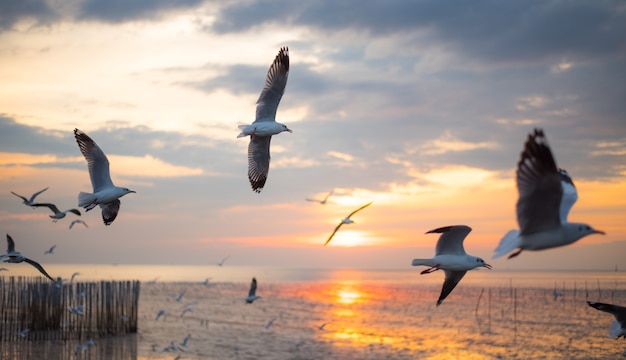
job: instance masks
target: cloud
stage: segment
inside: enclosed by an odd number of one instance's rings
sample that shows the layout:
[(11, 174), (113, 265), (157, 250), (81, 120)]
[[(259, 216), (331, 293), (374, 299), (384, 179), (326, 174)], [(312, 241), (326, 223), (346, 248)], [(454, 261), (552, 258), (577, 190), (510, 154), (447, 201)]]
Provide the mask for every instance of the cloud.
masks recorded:
[(30, 0), (12, 1), (0, 1), (0, 31), (12, 30), (16, 24), (23, 20), (30, 20), (36, 25), (44, 25), (60, 17), (57, 11), (50, 6), (49, 1), (43, 0)]

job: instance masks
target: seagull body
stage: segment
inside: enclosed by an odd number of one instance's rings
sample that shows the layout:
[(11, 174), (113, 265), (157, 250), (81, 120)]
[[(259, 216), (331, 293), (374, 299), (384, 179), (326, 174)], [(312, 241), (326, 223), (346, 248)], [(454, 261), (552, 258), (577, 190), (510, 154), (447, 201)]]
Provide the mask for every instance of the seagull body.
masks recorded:
[(12, 191), (10, 192), (14, 195), (22, 199), (23, 200), (23, 204), (29, 206), (33, 207), (35, 203), (34, 202), (35, 198), (40, 194), (48, 189), (50, 187), (46, 187), (46, 188), (34, 193), (29, 199)]
[(337, 225), (332, 233), (327, 240), (324, 245), (325, 246), (329, 243), (335, 234), (343, 224), (351, 224), (355, 222), (350, 218), (356, 213), (372, 204), (372, 202), (370, 202), (366, 204), (355, 210), (351, 213), (345, 218), (341, 220), (341, 222)]
[(316, 202), (320, 203), (321, 205), (325, 205), (327, 202), (329, 197), (333, 194), (334, 190), (333, 188), (322, 200), (306, 198), (307, 201)]
[(18, 263), (25, 262), (31, 265), (41, 272), (45, 276), (52, 281), (55, 281), (45, 270), (40, 264), (26, 257), (20, 253), (15, 250), (15, 244), (12, 238), (7, 233), (7, 242), (8, 246), (6, 254), (0, 255), (0, 260), (9, 263)]
[(609, 333), (609, 338), (614, 338), (624, 337), (626, 340), (626, 307), (602, 303), (588, 301), (587, 304), (597, 309), (611, 314), (615, 317), (616, 321), (612, 322), (610, 326)]
[(72, 228), (75, 224), (79, 223), (83, 224), (87, 229), (88, 227), (88, 226), (86, 222), (82, 220), (78, 219), (76, 219), (72, 221), (69, 226), (69, 229), (73, 229)]
[(44, 253), (44, 255), (47, 254), (53, 254), (56, 247), (56, 245), (51, 246), (48, 250), (47, 249)]
[(81, 215), (80, 211), (74, 208), (63, 211), (60, 211), (56, 205), (49, 203), (35, 203), (31, 206), (38, 207), (48, 207), (53, 213), (54, 214), (49, 216), (52, 218), (54, 223), (61, 219), (65, 217), (69, 211), (70, 212), (76, 214), (77, 216), (81, 216)]
[(516, 179), (519, 196), (516, 207), (519, 230), (510, 230), (500, 241), (493, 258), (499, 257), (517, 249), (509, 258), (517, 256), (524, 250), (543, 250), (568, 245), (590, 234), (604, 234), (604, 232), (594, 229), (585, 223), (573, 223), (567, 222), (568, 213), (578, 198), (576, 189), (568, 173), (564, 170), (558, 169), (544, 133), (541, 129), (535, 129), (533, 133), (529, 135), (517, 166)]
[(441, 234), (437, 242), (435, 256), (430, 259), (413, 259), (412, 266), (428, 266), (429, 268), (421, 272), (422, 275), (439, 270), (444, 270), (445, 278), (440, 296), (437, 302), (438, 307), (451, 292), (465, 275), (467, 271), (479, 267), (485, 267), (491, 270), (491, 265), (485, 263), (483, 259), (466, 254), (463, 245), (464, 238), (472, 231), (470, 227), (463, 225), (457, 225), (438, 228), (427, 232), (427, 234), (434, 233), (439, 233)]
[(270, 145), (271, 137), (284, 131), (293, 132), (286, 125), (276, 122), (275, 119), (277, 108), (282, 97), (286, 86), (289, 70), (289, 53), (287, 47), (282, 47), (269, 69), (266, 78), (265, 85), (257, 102), (255, 121), (249, 125), (238, 125), (241, 132), (236, 138), (250, 136), (250, 140), (248, 148), (248, 177), (253, 191), (260, 193), (264, 186), (268, 176), (270, 159)]
[(183, 340), (180, 344), (181, 346), (186, 347), (187, 347), (187, 344), (190, 338), (191, 338), (191, 334), (188, 334)]
[(93, 189), (93, 193), (80, 192), (78, 196), (78, 205), (88, 211), (99, 205), (102, 211), (102, 217), (105, 225), (110, 225), (116, 218), (119, 210), (120, 204), (119, 198), (127, 194), (136, 192), (127, 188), (115, 186), (111, 179), (109, 169), (109, 162), (105, 154), (93, 140), (85, 133), (75, 128), (74, 132), (75, 138), (81, 152), (87, 161), (90, 178)]
[(256, 293), (257, 286), (257, 282), (256, 278), (253, 278), (251, 282), (251, 283), (248, 296), (245, 299), (246, 303), (249, 304), (253, 303), (256, 300), (260, 298), (260, 296), (257, 296)]

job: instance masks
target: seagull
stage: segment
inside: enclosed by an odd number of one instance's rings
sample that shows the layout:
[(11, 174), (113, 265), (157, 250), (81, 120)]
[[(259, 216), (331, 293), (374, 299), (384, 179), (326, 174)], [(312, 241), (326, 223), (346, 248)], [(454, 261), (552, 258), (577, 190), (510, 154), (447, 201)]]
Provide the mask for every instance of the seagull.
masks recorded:
[(186, 292), (186, 290), (183, 290), (180, 294), (176, 299), (177, 302), (182, 302), (183, 297)]
[(88, 227), (88, 226), (86, 222), (82, 220), (78, 219), (76, 219), (72, 221), (69, 226), (69, 229), (73, 229), (72, 228), (75, 224), (79, 223), (83, 224), (87, 229)]
[(71, 314), (82, 315), (84, 315), (84, 311), (85, 309), (83, 305), (78, 305), (78, 306), (74, 308), (74, 307), (68, 305), (68, 309)]
[(327, 240), (324, 245), (325, 246), (329, 243), (335, 234), (343, 224), (350, 224), (355, 222), (350, 217), (354, 215), (354, 214), (372, 204), (372, 202), (370, 202), (355, 210), (351, 213), (345, 218), (341, 220), (341, 222), (337, 225), (332, 233)]
[(187, 347), (187, 344), (190, 338), (191, 338), (191, 334), (188, 334), (183, 340), (180, 344), (181, 346), (186, 347)]
[(229, 255), (225, 257), (222, 260), (216, 264), (221, 267), (222, 265), (223, 267), (224, 262), (231, 256)]
[(23, 204), (29, 206), (33, 207), (35, 203), (34, 202), (35, 198), (40, 194), (48, 189), (50, 187), (46, 187), (46, 188), (34, 193), (29, 199), (12, 191), (10, 192), (14, 195), (22, 199), (23, 200)]
[(491, 269), (491, 265), (487, 264), (483, 259), (466, 254), (463, 245), (464, 238), (473, 230), (469, 227), (464, 225), (456, 225), (443, 227), (428, 231), (426, 234), (435, 233), (441, 234), (436, 245), (435, 256), (430, 259), (412, 259), (412, 266), (417, 266), (424, 265), (430, 267), (420, 273), (424, 275), (441, 269), (444, 270), (445, 278), (440, 296), (437, 302), (438, 307), (451, 292), (465, 275), (467, 271), (479, 267), (483, 267)]
[(77, 276), (81, 274), (79, 272), (75, 272), (71, 275), (70, 282), (71, 283), (72, 283), (76, 275)]
[(99, 205), (102, 210), (102, 217), (105, 225), (110, 225), (116, 218), (119, 210), (120, 204), (119, 198), (127, 194), (136, 192), (127, 188), (115, 186), (110, 178), (109, 167), (109, 162), (105, 154), (91, 138), (79, 129), (74, 129), (74, 135), (81, 152), (87, 161), (91, 182), (93, 189), (93, 193), (80, 192), (78, 196), (78, 205), (88, 211)]
[(162, 310), (159, 310), (156, 316), (155, 320), (157, 320), (162, 316), (167, 314), (168, 312), (166, 310), (160, 309)]
[(322, 331), (326, 330), (325, 329), (325, 325), (326, 327), (327, 323), (324, 323), (317, 328)]
[(543, 250), (571, 244), (585, 236), (592, 234), (606, 234), (602, 231), (596, 230), (584, 223), (573, 223), (567, 222), (568, 213), (578, 198), (577, 191), (569, 174), (564, 170), (558, 169), (543, 130), (535, 129), (533, 133), (529, 135), (517, 166), (516, 178), (519, 195), (516, 208), (519, 230), (511, 230), (501, 239), (493, 257), (496, 258), (506, 254), (515, 249), (518, 249), (507, 258), (518, 256), (523, 250)]
[(18, 333), (18, 336), (23, 337), (23, 338), (27, 336), (27, 334), (30, 330), (31, 329), (27, 328)]
[(273, 324), (276, 319), (277, 318), (273, 318), (266, 324), (265, 329), (267, 330), (271, 329), (270, 328)]
[(250, 287), (248, 296), (245, 299), (246, 303), (250, 304), (254, 302), (256, 300), (260, 298), (260, 296), (257, 296), (256, 293), (257, 286), (257, 282), (256, 278), (253, 277)]
[(60, 211), (56, 205), (49, 203), (35, 203), (31, 206), (40, 207), (48, 207), (53, 213), (54, 214), (49, 217), (53, 219), (53, 222), (57, 222), (60, 219), (64, 218), (68, 212), (74, 213), (75, 214), (79, 216), (81, 216), (81, 215), (80, 211), (74, 208), (63, 211)]
[(282, 97), (286, 86), (289, 70), (289, 53), (287, 47), (282, 47), (273, 62), (268, 71), (264, 87), (257, 102), (255, 121), (249, 125), (238, 125), (242, 132), (236, 137), (239, 138), (250, 135), (250, 140), (248, 148), (248, 176), (253, 192), (260, 193), (264, 186), (268, 175), (270, 159), (270, 143), (272, 135), (275, 135), (285, 131), (292, 132), (286, 125), (276, 122), (275, 119), (277, 108)]
[(174, 344), (173, 340), (171, 343), (171, 344), (165, 347), (161, 350), (161, 352), (178, 351), (183, 351), (181, 348)]
[(617, 339), (620, 337), (624, 337), (626, 340), (626, 307), (602, 303), (587, 301), (588, 305), (602, 311), (607, 312), (611, 314), (615, 317), (616, 321), (612, 322), (610, 326), (609, 333), (609, 339), (614, 337)]
[(75, 353), (78, 354), (79, 351), (86, 350), (91, 346), (95, 346), (96, 345), (94, 341), (91, 339), (88, 340), (88, 341), (76, 347)]
[(191, 307), (186, 307), (186, 309), (185, 307), (181, 313), (180, 317), (182, 318), (187, 312), (193, 312), (193, 308)]
[(333, 188), (326, 196), (325, 196), (323, 200), (314, 199), (306, 198), (307, 201), (316, 202), (321, 203), (319, 204), (325, 205), (327, 202), (329, 197), (333, 194), (334, 190)]
[(49, 249), (44, 252), (44, 256), (46, 254), (53, 254), (56, 247), (56, 245), (53, 245), (53, 246), (49, 248)]
[(44, 269), (40, 264), (26, 257), (20, 253), (15, 250), (15, 244), (13, 240), (9, 234), (7, 234), (7, 238), (8, 248), (6, 254), (0, 255), (0, 260), (5, 259), (2, 261), (9, 263), (18, 263), (25, 262), (31, 265), (37, 269), (45, 276), (52, 281), (55, 281)]
[(206, 278), (202, 284), (206, 286), (211, 286), (212, 284), (210, 283), (210, 279), (212, 278)]

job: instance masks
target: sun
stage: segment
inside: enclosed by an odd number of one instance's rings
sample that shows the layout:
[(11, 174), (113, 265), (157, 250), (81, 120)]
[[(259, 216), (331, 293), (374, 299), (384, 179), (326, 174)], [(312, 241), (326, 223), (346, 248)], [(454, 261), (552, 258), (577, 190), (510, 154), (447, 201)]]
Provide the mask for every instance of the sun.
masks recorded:
[(329, 245), (348, 247), (353, 247), (358, 246), (367, 245), (371, 243), (371, 241), (365, 232), (361, 231), (345, 230), (339, 230), (334, 236)]

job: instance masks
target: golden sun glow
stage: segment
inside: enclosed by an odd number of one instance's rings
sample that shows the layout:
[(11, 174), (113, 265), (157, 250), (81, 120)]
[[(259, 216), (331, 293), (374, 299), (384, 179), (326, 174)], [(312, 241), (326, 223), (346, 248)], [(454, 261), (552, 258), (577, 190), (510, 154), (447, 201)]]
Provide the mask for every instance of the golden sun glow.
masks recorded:
[(352, 226), (350, 225), (343, 225), (340, 229), (334, 236), (329, 245), (337, 246), (350, 247), (366, 245), (370, 244), (371, 240), (367, 237), (366, 233), (362, 231), (344, 230), (343, 229), (344, 226)]

